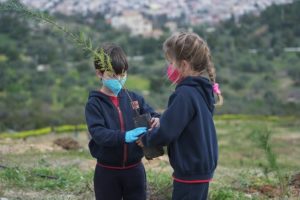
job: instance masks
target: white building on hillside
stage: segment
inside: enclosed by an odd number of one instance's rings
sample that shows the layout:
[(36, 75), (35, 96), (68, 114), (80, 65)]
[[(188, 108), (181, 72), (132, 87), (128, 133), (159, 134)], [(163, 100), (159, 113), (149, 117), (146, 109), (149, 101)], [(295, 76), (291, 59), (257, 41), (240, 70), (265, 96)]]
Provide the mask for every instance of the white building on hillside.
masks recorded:
[(148, 35), (153, 32), (153, 27), (151, 22), (143, 17), (143, 15), (137, 11), (124, 11), (120, 16), (116, 16), (111, 19), (111, 25), (116, 28), (119, 29), (121, 29), (125, 27), (129, 28), (130, 31), (132, 35)]

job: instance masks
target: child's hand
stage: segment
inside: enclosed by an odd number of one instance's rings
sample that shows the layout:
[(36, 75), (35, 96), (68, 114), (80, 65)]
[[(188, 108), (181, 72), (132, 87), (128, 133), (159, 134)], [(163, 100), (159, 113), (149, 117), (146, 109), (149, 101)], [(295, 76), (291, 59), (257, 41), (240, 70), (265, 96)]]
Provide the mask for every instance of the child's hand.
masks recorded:
[(160, 123), (159, 118), (157, 118), (153, 117), (152, 119), (151, 117), (150, 126), (149, 132), (150, 131), (155, 127), (159, 127), (160, 125)]
[(125, 135), (125, 139), (126, 143), (130, 143), (136, 141), (138, 139), (138, 135), (139, 136), (147, 131), (146, 128), (147, 127), (140, 127), (136, 128), (126, 132)]
[(144, 145), (141, 139), (143, 137), (140, 137), (137, 141), (136, 139), (136, 144), (142, 148), (144, 147)]

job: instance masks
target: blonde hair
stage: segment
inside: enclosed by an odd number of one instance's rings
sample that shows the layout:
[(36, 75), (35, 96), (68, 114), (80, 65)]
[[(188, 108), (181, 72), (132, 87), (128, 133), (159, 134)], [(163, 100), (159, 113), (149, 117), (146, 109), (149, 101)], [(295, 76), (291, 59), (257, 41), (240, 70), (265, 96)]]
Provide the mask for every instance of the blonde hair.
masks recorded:
[[(167, 38), (163, 45), (163, 50), (167, 59), (171, 59), (177, 61), (175, 62), (180, 62), (184, 60), (189, 63), (193, 71), (203, 75), (207, 74), (210, 81), (214, 84), (216, 83), (216, 74), (214, 64), (213, 64), (210, 50), (206, 42), (198, 35), (194, 33), (190, 32), (179, 32), (181, 33), (176, 33)], [(218, 101), (216, 105), (223, 105), (223, 98), (221, 94), (217, 94), (218, 98)]]

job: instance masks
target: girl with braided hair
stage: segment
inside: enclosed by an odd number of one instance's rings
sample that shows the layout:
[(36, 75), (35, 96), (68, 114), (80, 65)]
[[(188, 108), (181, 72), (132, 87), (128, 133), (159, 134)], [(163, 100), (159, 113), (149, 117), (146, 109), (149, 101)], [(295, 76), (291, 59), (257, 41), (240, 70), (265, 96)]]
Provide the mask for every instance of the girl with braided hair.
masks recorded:
[[(174, 93), (169, 97), (168, 107), (160, 119), (160, 126), (149, 131), (145, 134), (141, 136), (137, 143), (141, 146), (145, 146), (149, 147), (158, 145), (168, 147), (168, 154), (170, 163), (174, 171), (173, 176), (173, 189), (172, 200), (203, 200), (207, 199), (210, 180), (211, 181), (218, 162), (218, 148), (217, 137), (213, 117), (215, 105), (221, 105), (223, 101), (222, 96), (215, 79), (216, 75), (209, 48), (206, 42), (198, 34), (187, 32), (182, 32), (171, 35), (163, 44), (163, 49), (166, 58), (170, 64), (167, 71), (168, 77), (176, 86)], [(215, 101), (214, 94), (218, 97), (218, 102)]]

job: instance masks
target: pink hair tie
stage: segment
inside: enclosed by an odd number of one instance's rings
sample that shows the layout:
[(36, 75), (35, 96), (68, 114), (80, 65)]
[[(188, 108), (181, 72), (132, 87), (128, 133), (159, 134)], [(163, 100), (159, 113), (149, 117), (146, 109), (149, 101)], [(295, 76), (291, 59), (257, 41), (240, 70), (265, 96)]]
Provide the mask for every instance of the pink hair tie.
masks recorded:
[(214, 83), (213, 86), (213, 92), (219, 95), (220, 93), (221, 95), (221, 92), (219, 88), (219, 84), (218, 83)]

